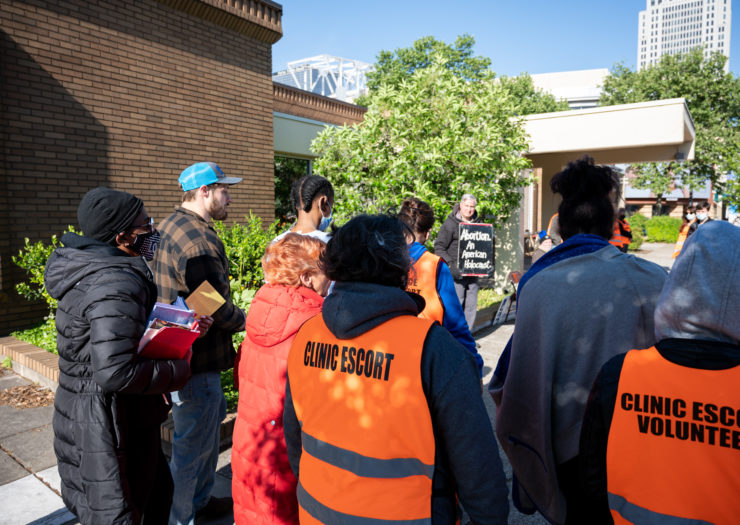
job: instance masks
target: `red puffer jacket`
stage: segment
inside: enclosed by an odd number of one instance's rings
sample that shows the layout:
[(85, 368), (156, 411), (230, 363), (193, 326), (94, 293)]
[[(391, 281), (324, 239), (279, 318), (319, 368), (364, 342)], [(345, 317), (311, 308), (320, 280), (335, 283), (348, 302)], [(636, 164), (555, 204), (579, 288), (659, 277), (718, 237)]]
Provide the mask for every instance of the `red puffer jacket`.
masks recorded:
[(290, 468), (286, 452), (282, 421), (288, 353), (297, 331), (304, 322), (321, 311), (323, 298), (307, 287), (291, 288), (282, 285), (266, 284), (255, 295), (246, 319), (246, 335), (239, 352), (235, 369), (239, 384), (239, 401), (232, 448), (232, 494), (234, 501), (235, 524), (298, 524), (298, 515), (296, 492), (297, 481)]

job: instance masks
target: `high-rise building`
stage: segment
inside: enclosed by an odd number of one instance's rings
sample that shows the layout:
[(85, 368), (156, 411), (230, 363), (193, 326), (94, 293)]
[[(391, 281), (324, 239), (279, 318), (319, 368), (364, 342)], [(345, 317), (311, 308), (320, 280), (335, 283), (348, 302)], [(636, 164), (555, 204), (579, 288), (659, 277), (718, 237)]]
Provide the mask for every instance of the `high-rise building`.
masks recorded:
[(637, 65), (639, 70), (658, 62), (662, 55), (684, 53), (697, 46), (704, 46), (706, 55), (712, 52), (719, 51), (729, 58), (724, 70), (729, 71), (730, 36), (731, 30), (731, 0), (646, 0), (646, 10), (639, 12), (639, 22), (637, 54)]

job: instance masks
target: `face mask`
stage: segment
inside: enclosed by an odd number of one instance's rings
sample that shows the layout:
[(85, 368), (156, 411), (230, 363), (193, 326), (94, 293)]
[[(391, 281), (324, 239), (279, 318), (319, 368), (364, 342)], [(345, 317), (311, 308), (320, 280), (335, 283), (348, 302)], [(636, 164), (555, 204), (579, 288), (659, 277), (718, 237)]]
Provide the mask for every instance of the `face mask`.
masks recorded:
[(696, 217), (699, 221), (703, 221), (707, 218), (707, 214), (705, 213), (698, 213), (697, 212)]
[(138, 234), (134, 242), (130, 248), (148, 261), (152, 261), (155, 252), (160, 241), (160, 233), (155, 229), (153, 232), (144, 234)]
[(695, 218), (695, 214), (691, 213), (687, 213), (685, 217), (686, 217), (687, 220), (693, 220)]
[(328, 228), (332, 221), (333, 209), (330, 213), (329, 217), (324, 217), (322, 213), (322, 218), (319, 225), (317, 229), (320, 231), (324, 231)]

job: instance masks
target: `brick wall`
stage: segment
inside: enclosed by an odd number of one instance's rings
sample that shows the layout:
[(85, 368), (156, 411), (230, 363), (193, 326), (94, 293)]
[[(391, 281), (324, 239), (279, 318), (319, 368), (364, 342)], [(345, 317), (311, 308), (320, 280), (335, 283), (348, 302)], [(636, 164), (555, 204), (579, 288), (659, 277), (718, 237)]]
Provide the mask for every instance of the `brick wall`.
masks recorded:
[[(251, 210), (270, 222), (273, 218), (273, 156), (271, 46), (280, 36), (280, 5), (258, 0), (232, 0), (219, 9), (219, 0), (102, 0), (94, 2), (79, 0), (3, 0), (0, 22), (0, 336), (37, 320), (46, 308), (17, 299), (12, 287), (21, 275), (9, 258), (22, 246), (24, 237), (44, 241), (76, 221), (76, 207), (82, 195), (92, 187), (103, 185), (137, 194), (144, 200), (149, 214), (160, 221), (181, 201), (176, 179), (180, 171), (194, 161), (209, 160), (217, 162), (228, 176), (244, 177), (244, 182), (233, 187), (230, 219), (239, 220)], [(241, 18), (233, 6), (238, 4), (246, 14)]]

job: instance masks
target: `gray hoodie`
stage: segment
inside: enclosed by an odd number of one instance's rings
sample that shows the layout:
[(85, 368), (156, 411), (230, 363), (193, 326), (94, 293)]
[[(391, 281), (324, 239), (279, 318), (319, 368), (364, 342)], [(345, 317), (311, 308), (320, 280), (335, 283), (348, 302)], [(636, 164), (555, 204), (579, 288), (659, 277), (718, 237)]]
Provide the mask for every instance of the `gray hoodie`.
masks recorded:
[(740, 341), (740, 229), (724, 221), (711, 221), (699, 228), (686, 242), (670, 273), (659, 299), (655, 314), (655, 331), (657, 340), (672, 338), (708, 340), (736, 344)]

